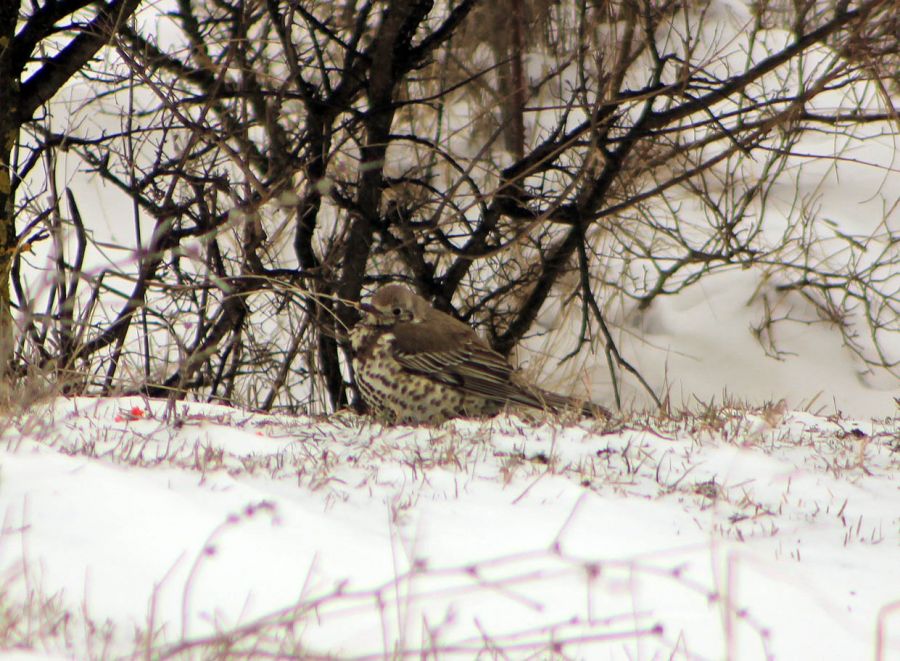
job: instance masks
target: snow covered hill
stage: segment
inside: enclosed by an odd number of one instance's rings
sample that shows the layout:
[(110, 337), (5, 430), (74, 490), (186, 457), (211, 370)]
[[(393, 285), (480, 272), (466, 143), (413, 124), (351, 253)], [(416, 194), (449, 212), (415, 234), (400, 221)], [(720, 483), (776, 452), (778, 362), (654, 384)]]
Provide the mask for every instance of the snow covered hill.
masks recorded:
[(58, 399), (4, 420), (0, 485), (3, 647), (30, 656), (197, 658), (278, 655), (354, 658), (491, 658), (900, 659), (900, 442), (897, 418), (867, 421), (820, 417), (773, 407), (755, 412), (712, 408), (676, 419), (638, 418), (610, 423), (532, 420), (507, 415), (486, 421), (454, 421), (438, 428), (384, 427), (346, 413), (328, 420), (259, 415), (219, 406), (126, 399)]

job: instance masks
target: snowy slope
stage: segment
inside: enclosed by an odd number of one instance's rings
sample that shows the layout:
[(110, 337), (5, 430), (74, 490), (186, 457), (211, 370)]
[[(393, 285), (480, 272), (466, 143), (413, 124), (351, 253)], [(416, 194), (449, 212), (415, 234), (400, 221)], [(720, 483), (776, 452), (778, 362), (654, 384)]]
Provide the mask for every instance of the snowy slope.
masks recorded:
[(164, 401), (61, 399), (5, 421), (0, 462), (0, 501), (5, 516), (0, 555), (6, 583), (0, 612), (31, 613), (1, 639), (6, 648), (19, 644), (42, 656), (226, 655), (226, 643), (245, 652), (377, 658), (429, 653), (442, 658), (494, 657), (637, 658), (829, 659), (900, 658), (900, 443), (897, 420), (850, 421), (774, 409), (755, 413), (717, 410), (677, 420), (642, 419), (612, 424), (525, 421), (517, 417), (452, 422), (437, 428), (385, 428), (348, 414), (329, 420), (256, 415), (218, 406), (179, 403), (167, 414)]

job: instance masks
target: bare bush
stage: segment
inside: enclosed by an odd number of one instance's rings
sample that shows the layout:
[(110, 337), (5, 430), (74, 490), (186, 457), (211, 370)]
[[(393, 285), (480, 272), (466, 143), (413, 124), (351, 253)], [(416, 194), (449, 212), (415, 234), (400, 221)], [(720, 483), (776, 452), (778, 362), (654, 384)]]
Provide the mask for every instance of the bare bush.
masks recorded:
[[(507, 355), (524, 339), (538, 332), (538, 315), (557, 297), (580, 315), (572, 355), (605, 352), (615, 395), (622, 369), (652, 389), (618, 350), (610, 310), (640, 311), (722, 269), (755, 269), (770, 312), (756, 331), (762, 343), (778, 354), (770, 328), (791, 318), (779, 301), (794, 294), (808, 300), (870, 368), (897, 372), (897, 361), (883, 350), (885, 337), (898, 332), (897, 231), (888, 208), (863, 236), (825, 222), (815, 199), (796, 196), (786, 208), (772, 191), (796, 183), (796, 170), (807, 162), (838, 167), (860, 145), (896, 136), (897, 21), (889, 1), (754, 3), (745, 14), (728, 14), (722, 4), (658, 2), (428, 1), (345, 2), (233, 0), (215, 3), (179, 0), (164, 14), (155, 4), (106, 32), (107, 56), (85, 62), (78, 75), (83, 98), (48, 107), (45, 117), (23, 120), (14, 168), (17, 233), (7, 234), (7, 247), (40, 237), (34, 256), (17, 251), (11, 279), (20, 312), (16, 362), (54, 369), (74, 391), (133, 391), (234, 401), (257, 408), (322, 411), (350, 401), (343, 337), (358, 315), (353, 302), (378, 282), (404, 279), (443, 308), (480, 327), (495, 348)], [(121, 193), (132, 218), (106, 227), (58, 182), (62, 151)], [(816, 152), (814, 139), (829, 135), (838, 147)], [(40, 7), (19, 21), (35, 24)]]

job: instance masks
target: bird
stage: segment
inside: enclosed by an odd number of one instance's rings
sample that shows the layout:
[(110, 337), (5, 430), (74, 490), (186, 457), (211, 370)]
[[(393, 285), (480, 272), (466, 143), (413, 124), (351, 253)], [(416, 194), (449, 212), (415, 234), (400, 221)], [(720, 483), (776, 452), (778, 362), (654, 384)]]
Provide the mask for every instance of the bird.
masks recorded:
[(510, 404), (555, 412), (574, 410), (591, 417), (599, 416), (609, 418), (609, 412), (596, 404), (581, 402), (529, 385), (502, 355), (493, 349), (467, 324), (431, 306), (426, 300), (403, 285), (389, 284), (381, 287), (371, 296), (370, 303), (359, 305), (364, 315), (349, 333), (355, 381), (363, 401), (376, 416), (393, 423), (439, 424), (451, 418), (494, 416)]

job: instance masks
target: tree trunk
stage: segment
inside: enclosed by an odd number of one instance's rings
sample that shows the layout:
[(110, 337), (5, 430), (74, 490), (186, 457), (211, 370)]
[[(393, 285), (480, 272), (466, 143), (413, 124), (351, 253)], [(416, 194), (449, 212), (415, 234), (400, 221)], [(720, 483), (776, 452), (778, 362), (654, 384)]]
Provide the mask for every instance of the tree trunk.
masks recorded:
[(13, 324), (9, 284), (9, 277), (16, 251), (16, 234), (14, 214), (14, 199), (12, 187), (12, 156), (18, 133), (19, 78), (13, 62), (13, 44), (20, 2), (16, 0), (8, 0), (0, 4), (0, 394), (6, 399), (14, 342)]

